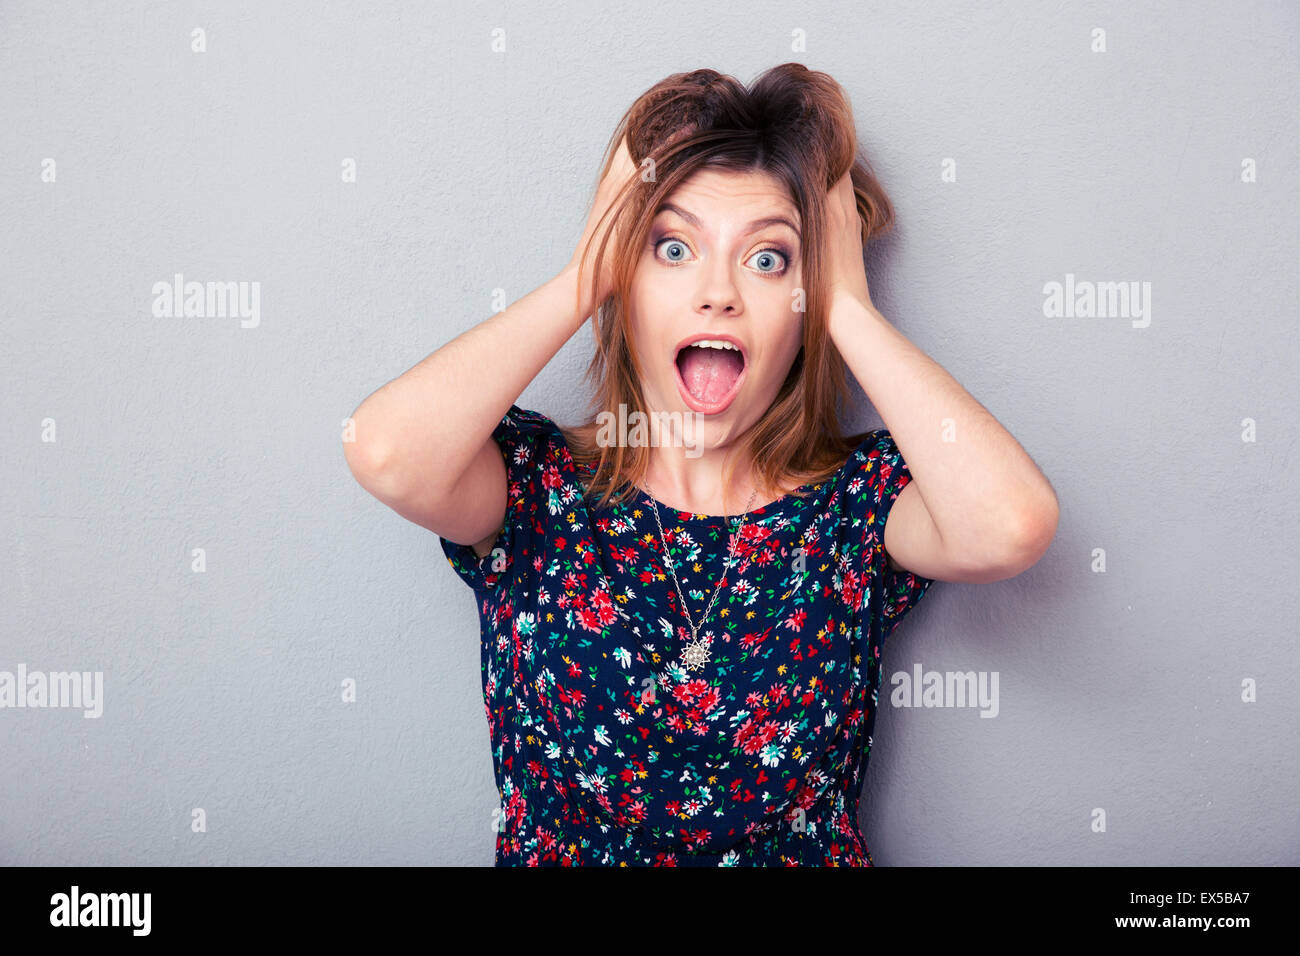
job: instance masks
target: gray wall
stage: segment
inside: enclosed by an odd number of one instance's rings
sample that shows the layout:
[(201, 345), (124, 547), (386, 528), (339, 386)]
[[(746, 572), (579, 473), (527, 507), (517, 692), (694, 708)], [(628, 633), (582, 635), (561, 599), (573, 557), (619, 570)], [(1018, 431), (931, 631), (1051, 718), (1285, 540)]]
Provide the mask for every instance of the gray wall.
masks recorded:
[[(991, 585), (937, 584), (886, 647), (885, 677), (914, 668), (999, 674), (997, 718), (967, 708), (895, 709), (883, 688), (861, 824), (878, 864), (1300, 864), (1296, 621), (1297, 225), (1296, 4), (899, 4), (655, 3), (330, 5), (243, 3), (0, 4), (0, 280), (3, 473), (0, 670), (101, 672), (102, 716), (67, 708), (0, 710), (0, 862), (28, 864), (491, 864), (495, 796), (480, 687), (475, 606), (430, 535), (370, 498), (349, 476), (339, 426), (364, 396), (491, 312), (495, 288), (513, 302), (563, 266), (580, 231), (601, 151), (621, 111), (669, 72), (707, 66), (748, 79), (791, 58), (832, 73), (851, 93), (861, 138), (898, 207), (899, 231), (868, 263), (875, 304), (1018, 437), (1058, 489), (1063, 514), (1051, 551), (1027, 574)], [(1151, 319), (1045, 317), (1043, 285), (1066, 278), (1151, 283)], [(189, 280), (259, 283), (259, 318), (155, 316), (153, 287), (180, 272)], [(572, 421), (586, 399), (574, 390), (591, 348), (584, 328), (519, 399), (521, 405)], [(1090, 52), (1092, 28), (1106, 29), (1106, 53)], [(206, 29), (207, 52), (191, 52), (193, 28)], [(491, 51), (493, 29), (506, 30), (506, 52)]]

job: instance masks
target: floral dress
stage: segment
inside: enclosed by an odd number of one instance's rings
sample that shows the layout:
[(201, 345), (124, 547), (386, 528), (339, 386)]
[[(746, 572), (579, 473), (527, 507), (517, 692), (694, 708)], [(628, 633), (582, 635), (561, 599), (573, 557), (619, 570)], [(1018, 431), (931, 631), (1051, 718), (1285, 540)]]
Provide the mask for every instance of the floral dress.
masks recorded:
[(691, 636), (647, 494), (599, 510), (584, 491), (593, 471), (578, 465), (553, 421), (513, 404), (493, 433), (507, 464), (506, 523), (481, 560), (470, 546), (439, 539), (454, 572), (473, 589), (480, 619), (482, 685), (500, 805), (495, 865), (663, 865), (668, 866), (875, 865), (857, 823), (859, 797), (872, 742), (883, 641), (934, 582), (918, 574), (888, 569), (882, 536), (889, 507), (911, 476), (888, 430), (872, 431), (832, 478), (748, 513), (736, 542), (732, 566), (706, 620), (700, 620), (724, 569), (730, 538), (724, 517), (687, 514), (654, 502), (692, 619), (710, 652), (699, 669), (684, 666), (683, 650)]

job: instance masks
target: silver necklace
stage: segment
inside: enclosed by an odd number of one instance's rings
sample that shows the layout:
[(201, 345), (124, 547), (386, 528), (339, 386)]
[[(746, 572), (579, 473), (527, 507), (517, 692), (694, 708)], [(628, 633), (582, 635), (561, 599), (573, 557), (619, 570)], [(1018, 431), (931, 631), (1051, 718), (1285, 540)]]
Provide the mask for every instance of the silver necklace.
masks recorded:
[[(736, 542), (747, 521), (747, 513), (755, 500), (757, 488), (751, 495), (739, 528), (731, 533), (727, 559), (724, 565), (723, 574), (715, 588), (699, 624), (695, 624), (690, 615), (682, 589), (675, 570), (675, 564), (669, 554), (666, 538), (650, 484), (645, 482), (654, 516), (659, 529), (664, 556), (677, 590), (683, 611), (690, 625), (691, 638), (682, 652), (681, 662), (683, 667), (690, 670), (701, 670), (708, 661), (710, 653), (710, 642), (698, 635), (698, 629), (705, 623), (733, 561)], [(729, 531), (731, 520), (724, 509), (724, 518)]]

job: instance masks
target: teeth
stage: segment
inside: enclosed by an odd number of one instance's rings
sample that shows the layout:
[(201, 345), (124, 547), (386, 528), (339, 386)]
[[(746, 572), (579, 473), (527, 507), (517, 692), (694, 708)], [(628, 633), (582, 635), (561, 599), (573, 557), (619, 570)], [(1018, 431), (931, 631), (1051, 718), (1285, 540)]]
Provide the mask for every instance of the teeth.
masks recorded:
[(690, 345), (700, 347), (740, 351), (738, 347), (730, 342), (722, 340), (700, 340), (690, 343)]

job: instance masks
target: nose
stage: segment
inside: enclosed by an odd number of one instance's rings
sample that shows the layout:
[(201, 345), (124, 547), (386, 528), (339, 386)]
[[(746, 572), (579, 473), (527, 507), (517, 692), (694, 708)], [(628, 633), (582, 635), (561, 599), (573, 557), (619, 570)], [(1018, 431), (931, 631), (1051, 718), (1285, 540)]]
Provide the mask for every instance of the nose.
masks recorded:
[(702, 271), (702, 282), (697, 299), (697, 310), (704, 314), (714, 314), (728, 316), (739, 315), (743, 310), (739, 290), (730, 267), (724, 262), (719, 262)]

